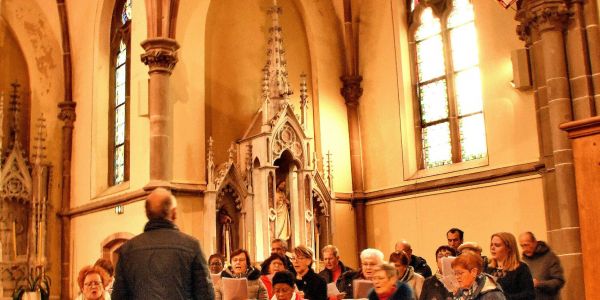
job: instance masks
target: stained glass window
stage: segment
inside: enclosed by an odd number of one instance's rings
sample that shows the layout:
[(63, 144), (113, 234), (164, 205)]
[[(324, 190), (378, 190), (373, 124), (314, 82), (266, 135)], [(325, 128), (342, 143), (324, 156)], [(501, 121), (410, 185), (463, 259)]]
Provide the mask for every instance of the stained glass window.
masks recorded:
[(131, 20), (131, 9), (132, 11), (131, 3), (132, 5), (131, 0), (126, 0), (123, 6), (121, 14), (121, 22), (124, 24)]
[[(414, 32), (412, 39), (414, 43), (414, 55), (417, 85), (418, 111), (420, 118), (420, 147), (422, 168), (429, 168), (486, 157), (487, 153), (479, 66), (477, 36), (471, 0), (447, 0), (445, 7), (450, 12), (441, 12), (438, 16), (427, 2), (410, 1), (411, 7)], [(448, 16), (442, 21), (439, 16)]]
[(131, 21), (131, 0), (120, 0), (115, 7), (113, 15), (111, 34), (112, 73), (111, 76), (111, 103), (110, 118), (112, 121), (109, 153), (111, 158), (109, 171), (110, 185), (116, 185), (128, 180), (128, 128), (128, 115), (129, 77), (130, 61), (129, 57), (130, 33), (129, 29)]

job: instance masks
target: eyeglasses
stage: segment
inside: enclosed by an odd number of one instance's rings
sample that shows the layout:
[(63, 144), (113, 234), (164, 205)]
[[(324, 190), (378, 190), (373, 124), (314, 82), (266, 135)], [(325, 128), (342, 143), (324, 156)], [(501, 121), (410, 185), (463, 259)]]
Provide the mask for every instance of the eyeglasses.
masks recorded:
[(102, 285), (102, 282), (100, 281), (89, 281), (91, 282), (84, 283), (84, 285), (85, 287), (100, 286)]
[(220, 266), (224, 265), (220, 262), (213, 262), (209, 264), (212, 266)]

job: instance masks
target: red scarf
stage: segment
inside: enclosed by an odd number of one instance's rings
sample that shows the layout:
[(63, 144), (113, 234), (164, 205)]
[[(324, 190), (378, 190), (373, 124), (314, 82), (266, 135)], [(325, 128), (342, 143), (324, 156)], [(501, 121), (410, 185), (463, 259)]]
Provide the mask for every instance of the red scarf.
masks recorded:
[(396, 292), (397, 288), (395, 285), (389, 292), (385, 292), (381, 294), (377, 294), (379, 300), (387, 300), (391, 298), (394, 294)]

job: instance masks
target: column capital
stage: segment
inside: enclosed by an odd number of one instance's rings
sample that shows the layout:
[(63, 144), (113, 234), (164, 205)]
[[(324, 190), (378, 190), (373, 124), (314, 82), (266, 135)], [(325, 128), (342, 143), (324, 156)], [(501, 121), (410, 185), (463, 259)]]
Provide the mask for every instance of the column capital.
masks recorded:
[(149, 73), (158, 72), (164, 72), (170, 74), (178, 61), (176, 52), (179, 48), (179, 44), (174, 39), (166, 38), (150, 38), (143, 41), (141, 45), (146, 52), (141, 55), (141, 61), (145, 64), (149, 66)]
[(527, 41), (531, 36), (532, 29), (539, 32), (550, 31), (563, 31), (566, 27), (569, 20), (570, 14), (566, 0), (533, 0), (531, 1), (526, 1), (517, 13), (515, 19), (521, 23), (517, 27), (517, 32), (522, 40)]
[(59, 109), (60, 107), (60, 111), (58, 117), (58, 118), (64, 122), (66, 127), (73, 127), (74, 123), (76, 119), (76, 102), (70, 101), (63, 101), (58, 104)]
[(363, 90), (361, 86), (362, 76), (358, 75), (352, 75), (348, 76), (343, 76), (340, 78), (343, 82), (343, 86), (340, 91), (345, 100), (346, 106), (357, 106), (359, 102), (359, 98), (362, 96)]

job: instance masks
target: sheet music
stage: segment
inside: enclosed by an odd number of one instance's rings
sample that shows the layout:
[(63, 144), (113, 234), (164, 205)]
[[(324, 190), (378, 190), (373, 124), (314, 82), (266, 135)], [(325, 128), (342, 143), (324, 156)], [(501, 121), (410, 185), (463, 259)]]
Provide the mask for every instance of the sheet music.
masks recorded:
[(369, 280), (359, 279), (357, 279), (353, 281), (353, 293), (354, 299), (368, 298), (368, 295), (370, 291), (373, 287), (373, 283)]
[(246, 300), (248, 297), (248, 282), (246, 278), (221, 278), (222, 286), (223, 300)]

